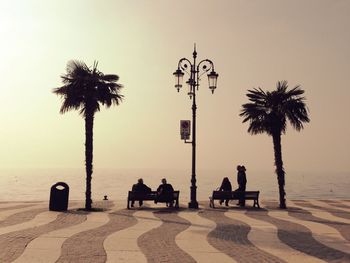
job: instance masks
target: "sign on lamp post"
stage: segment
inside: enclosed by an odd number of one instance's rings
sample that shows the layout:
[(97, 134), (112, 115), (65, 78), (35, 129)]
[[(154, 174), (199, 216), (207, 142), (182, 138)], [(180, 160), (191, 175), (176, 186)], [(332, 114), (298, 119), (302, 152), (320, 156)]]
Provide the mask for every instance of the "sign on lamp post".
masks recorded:
[(184, 140), (188, 140), (190, 137), (190, 129), (191, 127), (190, 120), (181, 120), (180, 123), (180, 129), (181, 139)]

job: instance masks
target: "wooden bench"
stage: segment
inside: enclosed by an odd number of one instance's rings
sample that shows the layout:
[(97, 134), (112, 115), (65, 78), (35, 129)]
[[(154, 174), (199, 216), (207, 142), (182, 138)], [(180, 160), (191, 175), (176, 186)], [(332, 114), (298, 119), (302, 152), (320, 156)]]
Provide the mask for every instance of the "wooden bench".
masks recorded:
[(173, 191), (173, 194), (171, 199), (170, 200), (162, 201), (157, 200), (157, 193), (156, 191), (153, 191), (145, 193), (141, 192), (137, 192), (129, 191), (128, 194), (127, 204), (127, 208), (130, 209), (130, 205), (131, 201), (154, 201), (156, 200), (160, 203), (169, 203), (173, 201), (175, 201), (175, 208), (178, 208), (179, 206), (179, 195), (180, 191)]
[(259, 201), (259, 191), (213, 191), (213, 195), (209, 197), (210, 203), (209, 202), (210, 207), (215, 208), (214, 201), (215, 200), (239, 200), (244, 197), (245, 200), (253, 200), (254, 202), (253, 207), (257, 207), (260, 208)]

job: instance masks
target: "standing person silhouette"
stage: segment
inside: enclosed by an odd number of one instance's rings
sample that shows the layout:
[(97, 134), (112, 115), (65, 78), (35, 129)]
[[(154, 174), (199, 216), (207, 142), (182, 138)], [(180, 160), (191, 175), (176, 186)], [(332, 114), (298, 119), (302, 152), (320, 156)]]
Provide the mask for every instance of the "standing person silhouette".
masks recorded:
[[(239, 191), (244, 192), (246, 189), (246, 185), (247, 181), (246, 176), (246, 170), (245, 166), (242, 166), (238, 165), (237, 168), (237, 177), (238, 189), (235, 191)], [(243, 193), (239, 201), (238, 205), (242, 206), (243, 208), (245, 205), (245, 200), (244, 195)]]

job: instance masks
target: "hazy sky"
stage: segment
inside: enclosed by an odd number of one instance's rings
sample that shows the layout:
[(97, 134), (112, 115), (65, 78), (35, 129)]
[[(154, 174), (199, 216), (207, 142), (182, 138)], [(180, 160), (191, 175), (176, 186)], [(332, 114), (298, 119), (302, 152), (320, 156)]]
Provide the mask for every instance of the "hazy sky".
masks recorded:
[(219, 76), (217, 89), (212, 96), (204, 77), (198, 95), (197, 157), (198, 169), (214, 169), (233, 170), (234, 164), (243, 163), (252, 170), (273, 170), (273, 154), (272, 139), (266, 135), (251, 136), (247, 132), (247, 126), (238, 115), (242, 104), (247, 102), (246, 91), (252, 87), (274, 90), (277, 80), (288, 80), (290, 86), (300, 85), (304, 89), (310, 111), (311, 123), (300, 133), (288, 128), (282, 139), (283, 156), (286, 170), (305, 171), (349, 171), (350, 139), (349, 101), (350, 97), (350, 0), (295, 0), (291, 1), (271, 0), (222, 0), (218, 1), (188, 0), (99, 1), (87, 0), (10, 0), (0, 0), (0, 119), (0, 168), (71, 168), (82, 167), (84, 163), (84, 121), (77, 111), (59, 115), (61, 100), (52, 93), (52, 89), (61, 85), (60, 75), (65, 73), (67, 60), (75, 59), (84, 60), (89, 66), (97, 59), (101, 72), (119, 74), (125, 100), (120, 106), (101, 110), (95, 117), (94, 140), (94, 168), (134, 168), (191, 169), (191, 146), (180, 141), (179, 120), (191, 118), (191, 102), (185, 88), (179, 93), (175, 92), (173, 74), (181, 57), (192, 57), (193, 44), (197, 43), (198, 58), (213, 60)]

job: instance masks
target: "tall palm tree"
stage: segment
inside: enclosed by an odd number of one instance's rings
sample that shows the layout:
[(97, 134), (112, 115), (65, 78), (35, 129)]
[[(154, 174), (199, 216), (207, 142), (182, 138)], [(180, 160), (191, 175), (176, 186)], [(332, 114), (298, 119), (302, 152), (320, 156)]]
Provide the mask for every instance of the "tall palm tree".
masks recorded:
[(91, 69), (84, 62), (73, 60), (68, 62), (67, 67), (66, 74), (61, 76), (63, 84), (63, 86), (54, 89), (53, 92), (58, 95), (63, 99), (63, 103), (60, 110), (61, 115), (70, 110), (79, 110), (79, 113), (85, 118), (85, 156), (86, 178), (86, 192), (85, 209), (90, 211), (92, 202), (91, 197), (91, 182), (93, 170), (93, 134), (94, 114), (100, 110), (100, 104), (104, 105), (108, 108), (113, 104), (119, 105), (124, 95), (119, 94), (122, 85), (117, 83), (119, 79), (118, 75), (108, 74), (104, 74), (97, 69), (98, 64), (96, 61)]
[(287, 81), (278, 81), (276, 90), (271, 92), (262, 90), (261, 88), (248, 90), (247, 96), (250, 102), (242, 105), (240, 116), (244, 118), (243, 123), (249, 121), (248, 133), (255, 134), (266, 133), (273, 138), (275, 165), (279, 188), (280, 209), (286, 208), (285, 192), (284, 188), (285, 184), (285, 171), (283, 166), (281, 144), (281, 135), (286, 133), (287, 121), (298, 131), (304, 128), (303, 124), (309, 122), (308, 110), (305, 103), (304, 90), (297, 86), (289, 90)]

